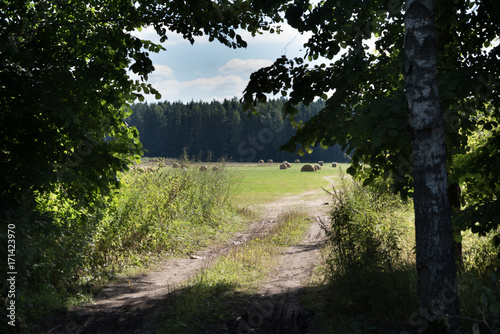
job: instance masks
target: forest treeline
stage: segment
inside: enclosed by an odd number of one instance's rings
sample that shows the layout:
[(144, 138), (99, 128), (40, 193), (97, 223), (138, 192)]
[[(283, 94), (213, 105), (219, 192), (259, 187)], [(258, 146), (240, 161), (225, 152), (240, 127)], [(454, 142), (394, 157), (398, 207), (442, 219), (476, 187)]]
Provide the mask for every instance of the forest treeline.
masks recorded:
[[(272, 159), (278, 161), (300, 159), (304, 161), (315, 161), (322, 160), (326, 161), (347, 162), (348, 159), (338, 145), (325, 149), (318, 147), (314, 149), (312, 153), (302, 156), (278, 150), (282, 145), (296, 133), (289, 119), (283, 120), (282, 109), (286, 99), (274, 99), (258, 105), (256, 108), (260, 115), (253, 115), (248, 118), (248, 112), (243, 110), (243, 106), (237, 98), (229, 100), (206, 102), (164, 102), (148, 104), (144, 103), (135, 104), (131, 106), (133, 113), (126, 121), (130, 126), (134, 126), (138, 129), (141, 141), (146, 151), (145, 156), (178, 158), (183, 156), (185, 149), (189, 156), (199, 160), (218, 160), (224, 158), (230, 161), (252, 161)], [(324, 106), (324, 100), (319, 100), (307, 106), (301, 104), (297, 107), (299, 112), (295, 120), (305, 122), (317, 114)]]

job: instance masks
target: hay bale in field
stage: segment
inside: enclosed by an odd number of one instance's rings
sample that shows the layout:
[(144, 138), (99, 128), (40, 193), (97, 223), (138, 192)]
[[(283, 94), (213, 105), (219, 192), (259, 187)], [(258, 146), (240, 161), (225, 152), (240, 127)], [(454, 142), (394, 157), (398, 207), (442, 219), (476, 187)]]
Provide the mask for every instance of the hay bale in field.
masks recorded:
[(267, 162), (268, 163), (273, 163), (273, 160), (272, 159), (268, 159)]
[(212, 171), (218, 171), (221, 169), (219, 167), (215, 166), (212, 168)]
[(304, 165), (301, 169), (301, 172), (312, 172), (316, 171), (314, 167), (312, 165), (308, 164)]
[(336, 168), (337, 167), (337, 163), (335, 162), (333, 162), (332, 165), (332, 167)]
[(324, 164), (324, 162), (323, 161), (319, 161), (318, 164), (319, 166), (323, 166)]
[(321, 170), (323, 168), (319, 165), (316, 165), (314, 166), (317, 171)]
[(287, 168), (291, 168), (293, 166), (288, 162), (284, 163), (286, 164)]
[(280, 167), (278, 168), (283, 169), (287, 169), (288, 168), (286, 164), (284, 163), (280, 164)]
[(207, 171), (208, 169), (208, 167), (204, 165), (200, 166), (199, 170), (202, 171)]
[(260, 163), (264, 163), (264, 160), (261, 159), (257, 162)]
[(180, 168), (181, 167), (179, 163), (174, 163), (172, 166), (172, 168)]
[(295, 163), (300, 163), (300, 160), (299, 159), (295, 159), (294, 162)]

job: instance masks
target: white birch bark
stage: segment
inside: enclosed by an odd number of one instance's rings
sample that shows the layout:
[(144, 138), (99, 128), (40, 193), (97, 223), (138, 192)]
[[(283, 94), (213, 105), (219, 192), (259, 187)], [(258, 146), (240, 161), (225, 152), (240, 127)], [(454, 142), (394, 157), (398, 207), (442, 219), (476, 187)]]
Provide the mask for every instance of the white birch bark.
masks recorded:
[(409, 119), (412, 132), (412, 162), (414, 170), (414, 198), (419, 302), (421, 316), (431, 323), (441, 320), (448, 315), (453, 317), (459, 315), (457, 290), (456, 289), (456, 271), (453, 250), (453, 241), (450, 209), (447, 192), (446, 154), (438, 87), (437, 62), (437, 53), (435, 35), (434, 0), (408, 0), (405, 7), (405, 33), (404, 37), (405, 73), (406, 94), (409, 110)]

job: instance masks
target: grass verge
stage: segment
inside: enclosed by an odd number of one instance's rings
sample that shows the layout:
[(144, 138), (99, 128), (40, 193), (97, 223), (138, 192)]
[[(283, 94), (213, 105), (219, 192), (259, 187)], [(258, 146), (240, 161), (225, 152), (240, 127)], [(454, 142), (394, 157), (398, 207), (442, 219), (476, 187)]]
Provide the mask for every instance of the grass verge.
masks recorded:
[[(326, 228), (329, 241), (323, 250), (324, 262), (317, 267), (308, 287), (309, 293), (304, 294), (304, 302), (315, 311), (319, 321), (321, 333), (421, 333), (427, 331), (428, 321), (418, 313), (417, 286), (414, 249), (415, 243), (413, 209), (411, 203), (402, 202), (397, 195), (387, 193), (386, 187), (363, 187), (357, 183), (343, 178), (341, 190), (333, 192), (336, 204), (332, 213), (331, 222)], [(498, 248), (493, 245), (494, 232), (488, 236), (478, 236), (466, 231), (463, 235), (464, 270), (458, 274), (458, 283), (463, 333), (497, 333), (500, 328), (500, 286), (496, 271), (498, 267)]]
[(26, 269), (19, 281), (17, 295), (18, 306), (17, 327), (27, 331), (36, 331), (36, 325), (49, 313), (63, 311), (69, 307), (92, 301), (92, 294), (105, 284), (153, 265), (161, 258), (186, 254), (213, 243), (222, 242), (244, 226), (243, 220), (237, 218), (230, 201), (233, 183), (231, 173), (223, 168), (216, 171), (182, 170), (151, 168), (138, 168), (122, 175), (122, 187), (99, 208), (84, 208), (76, 206), (58, 192), (38, 198), (38, 218), (35, 223), (21, 225), (20, 242), (31, 237), (31, 244), (20, 247), (19, 260)]

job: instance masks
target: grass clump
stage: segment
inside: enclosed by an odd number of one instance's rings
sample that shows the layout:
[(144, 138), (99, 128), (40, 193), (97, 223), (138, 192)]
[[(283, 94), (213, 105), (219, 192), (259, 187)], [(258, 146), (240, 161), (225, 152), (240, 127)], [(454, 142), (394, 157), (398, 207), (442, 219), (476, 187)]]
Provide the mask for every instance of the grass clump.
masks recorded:
[(364, 187), (357, 182), (342, 177), (339, 190), (333, 190), (334, 206), (331, 216), (331, 224), (325, 225), (328, 241), (323, 251), (325, 260), (322, 266), (318, 268), (318, 275), (322, 275), (314, 287), (321, 292), (312, 295), (321, 306), (317, 311), (324, 323), (325, 332), (336, 333), (369, 333), (389, 330), (396, 323), (406, 321), (409, 314), (416, 309), (416, 273), (414, 269), (413, 239), (413, 218), (410, 204), (402, 202), (397, 196), (390, 193), (381, 186)]
[(462, 324), (464, 332), (483, 333), (496, 333), (500, 332), (500, 291), (499, 270), (500, 266), (499, 251), (499, 247), (495, 242), (495, 236), (498, 235), (498, 231), (492, 231), (484, 235), (475, 234), (468, 230), (462, 233), (463, 263), (463, 269), (459, 272), (458, 281), (461, 310)]
[[(421, 332), (427, 329), (427, 322), (418, 316), (417, 279), (414, 250), (415, 244), (413, 209), (411, 203), (401, 201), (398, 195), (391, 194), (383, 184), (364, 187), (357, 182), (342, 178), (341, 183), (333, 193), (335, 204), (331, 216), (331, 224), (325, 226), (329, 241), (324, 249), (324, 263), (318, 267), (309, 288), (318, 291), (307, 297), (306, 302), (316, 308), (321, 320), (323, 333), (380, 333)], [(499, 251), (494, 242), (495, 232), (482, 236), (466, 231), (463, 235), (463, 268), (458, 274), (458, 283), (461, 308), (462, 333), (497, 333), (500, 329), (500, 285), (497, 274)]]

